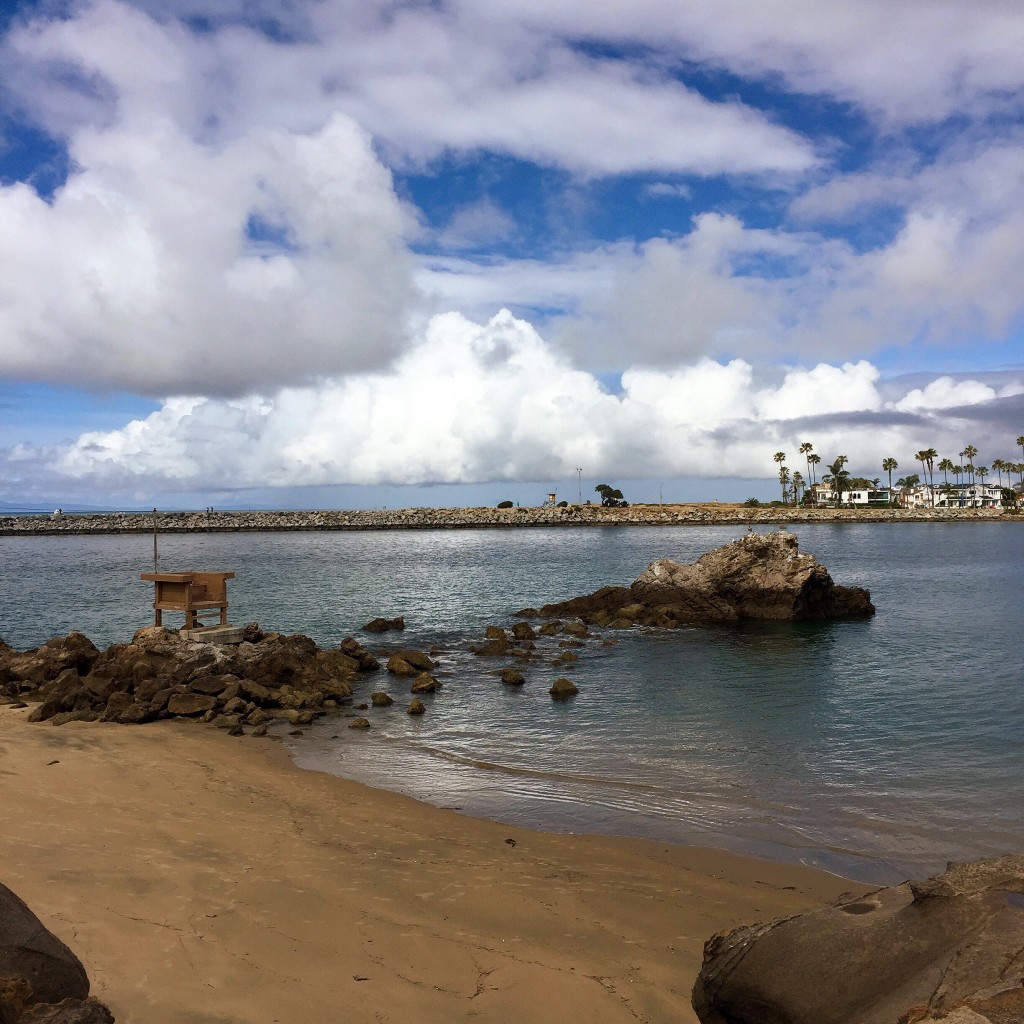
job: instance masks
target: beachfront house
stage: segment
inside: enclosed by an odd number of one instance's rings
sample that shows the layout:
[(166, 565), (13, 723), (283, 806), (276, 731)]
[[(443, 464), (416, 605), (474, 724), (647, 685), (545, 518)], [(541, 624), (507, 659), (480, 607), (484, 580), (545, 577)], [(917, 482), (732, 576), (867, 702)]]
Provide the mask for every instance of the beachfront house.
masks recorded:
[(884, 507), (890, 504), (890, 494), (889, 489), (859, 488), (843, 491), (841, 503), (838, 499), (837, 493), (831, 489), (830, 484), (815, 484), (811, 489), (813, 503), (819, 507)]
[(987, 508), (1000, 507), (1002, 502), (1002, 490), (998, 485), (974, 482), (961, 484), (944, 484), (933, 486), (920, 484), (901, 492), (901, 500), (906, 508), (918, 508), (931, 507), (948, 509), (953, 508)]

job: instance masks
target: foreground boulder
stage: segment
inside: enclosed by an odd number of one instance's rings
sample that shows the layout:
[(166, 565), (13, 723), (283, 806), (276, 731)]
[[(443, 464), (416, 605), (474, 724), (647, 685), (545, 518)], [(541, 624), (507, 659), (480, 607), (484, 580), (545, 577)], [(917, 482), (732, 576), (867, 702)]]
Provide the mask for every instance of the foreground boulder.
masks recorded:
[(694, 986), (692, 1004), (702, 1024), (913, 1024), (941, 1020), (948, 1024), (1007, 1024), (1024, 1021), (1024, 854), (950, 865), (944, 873), (924, 882), (909, 882), (820, 910), (715, 936), (705, 944), (703, 967)]
[(638, 623), (665, 628), (756, 620), (799, 621), (870, 615), (875, 612), (867, 589), (835, 585), (826, 568), (811, 555), (799, 552), (796, 535), (782, 531), (767, 534), (749, 533), (739, 540), (710, 551), (690, 565), (665, 559), (654, 562), (628, 587), (605, 587), (590, 595), (518, 613), (522, 615), (575, 616), (584, 622), (619, 629)]
[(89, 996), (89, 980), (83, 965), (68, 947), (49, 931), (21, 899), (0, 883), (0, 1020), (7, 1024), (27, 1024), (46, 1021), (55, 1024), (110, 1024), (115, 1020), (105, 1006)]

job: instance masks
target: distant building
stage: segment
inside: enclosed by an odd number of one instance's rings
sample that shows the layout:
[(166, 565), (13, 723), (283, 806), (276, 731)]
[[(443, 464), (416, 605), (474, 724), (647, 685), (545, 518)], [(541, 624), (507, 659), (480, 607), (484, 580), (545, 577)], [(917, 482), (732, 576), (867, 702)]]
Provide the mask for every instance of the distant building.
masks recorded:
[(920, 485), (901, 491), (901, 500), (906, 507), (911, 508), (932, 507), (939, 508), (985, 508), (1000, 507), (1002, 503), (1002, 488), (994, 484), (975, 483), (961, 484), (944, 484), (936, 486)]
[(886, 489), (875, 489), (855, 488), (843, 491), (841, 503), (836, 492), (832, 490), (830, 484), (815, 484), (811, 489), (812, 501), (820, 507), (841, 505), (843, 507), (882, 507), (890, 505), (890, 491)]

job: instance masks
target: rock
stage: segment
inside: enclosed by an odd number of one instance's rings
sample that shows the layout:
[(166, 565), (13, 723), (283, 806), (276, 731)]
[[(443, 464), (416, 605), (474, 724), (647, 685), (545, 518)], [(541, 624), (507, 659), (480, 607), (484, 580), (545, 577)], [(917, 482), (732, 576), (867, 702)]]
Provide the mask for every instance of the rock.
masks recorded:
[(557, 701), (566, 700), (579, 693), (578, 688), (569, 680), (563, 677), (559, 677), (552, 685), (549, 692), (553, 699)]
[(87, 999), (89, 992), (89, 981), (83, 966), (71, 950), (47, 929), (21, 899), (8, 888), (0, 883), (0, 978), (24, 979), (30, 988), (32, 1001), (58, 1003), (64, 999)]
[(363, 632), (379, 633), (390, 631), (400, 631), (405, 629), (405, 625), (404, 616), (399, 616), (395, 618), (389, 619), (379, 617), (373, 619), (362, 627)]
[(428, 671), (436, 667), (436, 663), (426, 654), (418, 650), (404, 649), (397, 652), (395, 654), (414, 668), (421, 672)]
[(396, 654), (391, 656), (387, 662), (387, 671), (395, 675), (402, 677), (414, 676), (418, 674), (418, 670), (410, 664), (403, 658)]
[[(862, 588), (836, 586), (827, 571), (812, 555), (799, 553), (796, 535), (781, 531), (764, 534), (751, 532), (734, 542), (708, 552), (694, 563), (684, 565), (666, 559), (654, 562), (628, 587), (604, 587), (592, 594), (540, 608), (540, 615), (574, 615), (586, 622), (624, 629), (635, 623), (664, 628), (755, 620), (800, 621), (870, 615), (875, 612), (868, 592)], [(561, 628), (566, 632), (575, 631), (571, 623)], [(544, 634), (550, 624), (543, 625), (539, 631)]]
[(105, 1005), (93, 997), (82, 1000), (67, 999), (55, 1004), (38, 1003), (32, 1006), (17, 1020), (17, 1024), (114, 1024), (115, 1018)]
[[(562, 623), (559, 621), (553, 621), (542, 624), (537, 633), (542, 636), (552, 636), (557, 634), (561, 629)], [(526, 610), (525, 610), (519, 614), (524, 614)]]
[(167, 708), (170, 713), (176, 715), (188, 716), (200, 714), (215, 709), (217, 701), (215, 697), (208, 695), (193, 693), (177, 693), (170, 697)]
[(590, 635), (585, 624), (581, 622), (567, 622), (562, 627), (562, 632), (567, 635), (577, 637), (585, 637)]
[(249, 735), (253, 737), (265, 737), (268, 733), (268, 728), (266, 724), (261, 724), (255, 727)]
[(427, 672), (423, 672), (418, 675), (414, 681), (411, 688), (411, 692), (416, 694), (423, 693), (433, 693), (440, 689), (442, 685), (438, 680)]
[(476, 656), (491, 657), (502, 656), (508, 653), (510, 645), (506, 636), (500, 637), (493, 637), (480, 644), (472, 645), (471, 650)]
[(369, 729), (372, 725), (366, 717), (355, 717), (348, 724), (349, 729)]
[(922, 883), (908, 882), (819, 910), (714, 936), (705, 945), (703, 966), (693, 990), (693, 1006), (702, 1024), (890, 1024), (937, 1020), (997, 1024), (1024, 1021), (1024, 854), (950, 865), (944, 873)]
[(407, 711), (409, 715), (417, 716), (425, 714), (426, 708), (420, 698), (414, 698), (408, 706)]
[(552, 664), (557, 665), (570, 664), (578, 661), (578, 655), (574, 652), (570, 650), (564, 650), (552, 660)]
[(393, 698), (388, 694), (383, 692), (374, 692), (371, 696), (371, 704), (375, 707), (384, 707), (392, 705), (394, 702)]
[(508, 640), (508, 635), (505, 629), (499, 626), (487, 626), (485, 632), (485, 638), (493, 640), (497, 639), (502, 640)]
[(532, 640), (536, 638), (536, 633), (531, 624), (527, 622), (517, 622), (512, 629), (512, 635), (517, 640)]
[(521, 686), (525, 684), (525, 678), (522, 672), (513, 668), (505, 668), (500, 673), (500, 678), (502, 683), (511, 686)]

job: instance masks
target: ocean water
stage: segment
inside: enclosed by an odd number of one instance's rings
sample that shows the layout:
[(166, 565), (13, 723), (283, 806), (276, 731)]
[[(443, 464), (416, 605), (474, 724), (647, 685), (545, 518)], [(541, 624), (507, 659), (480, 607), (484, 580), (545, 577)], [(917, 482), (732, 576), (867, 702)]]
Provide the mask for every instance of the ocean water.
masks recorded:
[[(818, 556), (839, 583), (867, 586), (879, 611), (869, 620), (702, 629), (612, 631), (576, 650), (580, 661), (562, 669), (549, 662), (561, 651), (558, 637), (546, 643), (543, 662), (525, 666), (526, 686), (509, 689), (492, 674), (511, 660), (477, 658), (468, 649), (488, 624), (511, 625), (514, 610), (632, 581), (655, 557), (687, 561), (740, 535), (743, 527), (638, 527), (162, 536), (161, 568), (233, 569), (231, 621), (308, 634), (325, 646), (353, 634), (381, 653), (401, 646), (438, 647), (443, 687), (419, 719), (407, 715), (408, 683), (381, 672), (370, 675), (357, 699), (382, 688), (397, 698), (395, 707), (367, 710), (373, 729), (349, 731), (340, 718), (321, 721), (292, 744), (296, 762), (477, 815), (546, 830), (634, 835), (738, 850), (820, 866), (852, 878), (887, 883), (940, 870), (947, 860), (1024, 851), (1024, 662), (1024, 527), (1015, 523), (794, 525), (802, 550)], [(151, 537), (0, 538), (0, 638), (21, 649), (78, 628), (100, 645), (125, 639), (151, 620), (151, 589), (137, 577), (152, 567)], [(358, 628), (375, 615), (405, 615), (405, 634), (362, 635)], [(552, 702), (546, 690), (558, 675), (569, 676), (582, 692), (565, 704)]]

